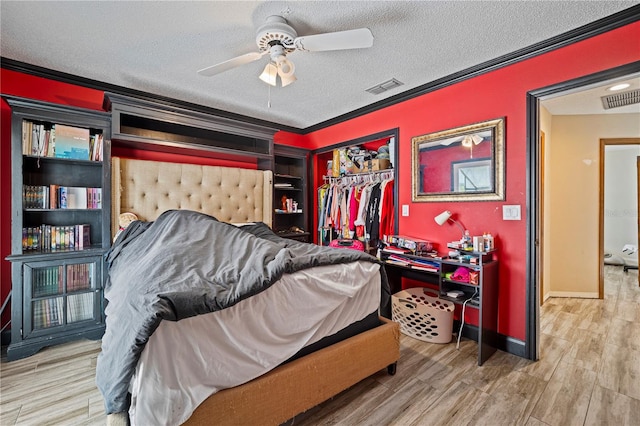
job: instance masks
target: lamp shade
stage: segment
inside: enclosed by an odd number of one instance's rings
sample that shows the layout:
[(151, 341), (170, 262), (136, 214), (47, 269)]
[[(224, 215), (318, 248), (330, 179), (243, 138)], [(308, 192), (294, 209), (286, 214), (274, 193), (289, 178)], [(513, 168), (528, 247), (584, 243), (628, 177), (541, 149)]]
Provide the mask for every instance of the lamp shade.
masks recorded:
[(284, 76), (286, 75), (281, 75), (280, 74), (282, 87), (285, 87), (290, 84), (296, 81), (298, 79), (294, 76), (296, 75)]
[(276, 81), (278, 70), (275, 64), (270, 61), (265, 67), (262, 73), (259, 78), (266, 83), (272, 86), (276, 86)]
[(293, 76), (295, 71), (295, 67), (293, 63), (284, 56), (279, 56), (276, 61), (278, 69), (278, 72), (281, 77), (288, 77)]
[(435, 222), (439, 225), (441, 226), (449, 220), (449, 219), (452, 215), (451, 211), (445, 210), (434, 218)]

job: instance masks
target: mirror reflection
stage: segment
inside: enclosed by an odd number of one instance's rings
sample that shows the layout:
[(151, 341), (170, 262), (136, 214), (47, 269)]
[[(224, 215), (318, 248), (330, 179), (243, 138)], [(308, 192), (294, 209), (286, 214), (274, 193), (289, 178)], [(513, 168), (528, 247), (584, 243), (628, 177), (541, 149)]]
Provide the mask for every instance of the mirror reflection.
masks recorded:
[(413, 170), (413, 201), (488, 200), (504, 200), (503, 176), (504, 162), (503, 118), (485, 122), (420, 136), (412, 138), (413, 150), (412, 166)]

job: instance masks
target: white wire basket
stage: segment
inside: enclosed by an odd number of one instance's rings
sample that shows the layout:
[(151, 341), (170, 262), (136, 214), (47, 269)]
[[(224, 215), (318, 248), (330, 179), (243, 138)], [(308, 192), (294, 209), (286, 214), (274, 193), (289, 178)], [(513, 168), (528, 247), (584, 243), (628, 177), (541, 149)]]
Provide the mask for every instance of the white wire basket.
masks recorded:
[(401, 332), (407, 336), (428, 342), (441, 344), (448, 343), (452, 340), (453, 317), (455, 305), (451, 302), (443, 300), (434, 295), (428, 295), (433, 290), (422, 288), (409, 288), (392, 295), (392, 320), (399, 323)]

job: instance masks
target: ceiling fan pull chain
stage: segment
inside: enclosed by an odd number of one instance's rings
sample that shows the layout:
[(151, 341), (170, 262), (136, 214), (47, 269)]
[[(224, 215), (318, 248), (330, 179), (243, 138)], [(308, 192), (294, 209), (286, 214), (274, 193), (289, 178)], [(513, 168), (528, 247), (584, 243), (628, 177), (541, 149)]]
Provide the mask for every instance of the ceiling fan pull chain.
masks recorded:
[(269, 110), (271, 107), (271, 85), (268, 85), (268, 101), (267, 106)]

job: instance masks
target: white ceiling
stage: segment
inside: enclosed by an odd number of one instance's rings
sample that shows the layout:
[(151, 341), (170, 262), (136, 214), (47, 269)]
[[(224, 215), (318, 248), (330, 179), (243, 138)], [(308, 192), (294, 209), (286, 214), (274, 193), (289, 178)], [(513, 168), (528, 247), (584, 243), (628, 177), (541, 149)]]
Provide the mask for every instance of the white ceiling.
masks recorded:
[[(304, 129), (512, 52), (530, 46), (638, 4), (638, 1), (232, 1), (147, 1), (135, 2), (113, 1), (2, 1), (0, 5), (0, 53), (2, 57), (94, 80), (222, 110), (291, 127)], [(268, 60), (266, 56), (260, 60), (212, 77), (198, 76), (197, 70), (255, 50), (255, 32), (268, 15), (283, 14), (300, 36), (366, 27), (374, 34), (374, 46), (368, 49), (321, 52), (293, 52), (288, 58), (295, 63), (298, 81), (286, 87), (271, 88), (257, 78)], [(378, 96), (364, 90), (392, 78), (405, 84)]]
[[(622, 114), (635, 113), (640, 114), (640, 103), (608, 109), (603, 108), (602, 97), (632, 91), (636, 91), (640, 89), (640, 73), (636, 73), (628, 76), (602, 82), (595, 85), (582, 87), (575, 90), (559, 93), (542, 100), (541, 103), (552, 115), (575, 115), (598, 114)], [(608, 90), (615, 85), (618, 85), (623, 83), (630, 84), (627, 88), (617, 91)]]

